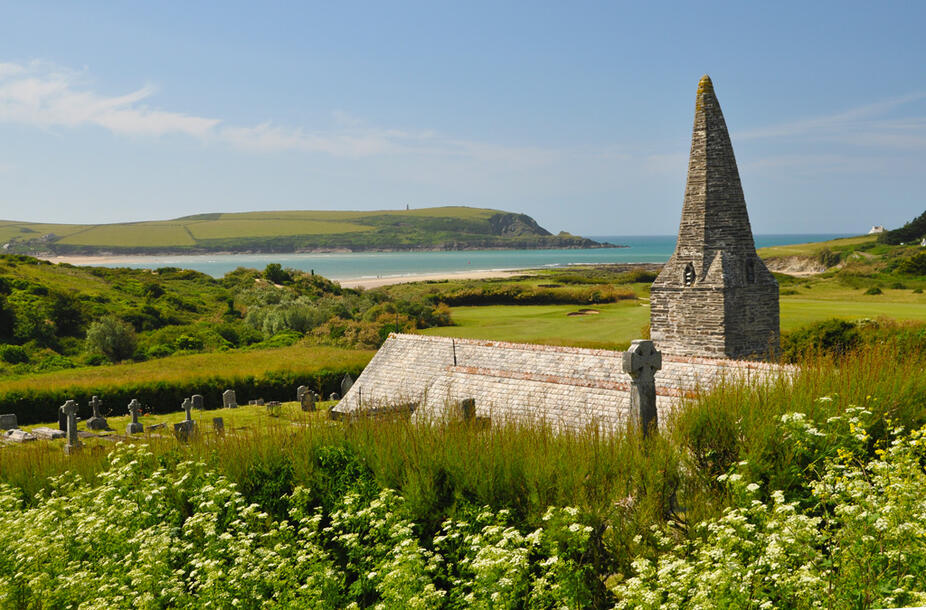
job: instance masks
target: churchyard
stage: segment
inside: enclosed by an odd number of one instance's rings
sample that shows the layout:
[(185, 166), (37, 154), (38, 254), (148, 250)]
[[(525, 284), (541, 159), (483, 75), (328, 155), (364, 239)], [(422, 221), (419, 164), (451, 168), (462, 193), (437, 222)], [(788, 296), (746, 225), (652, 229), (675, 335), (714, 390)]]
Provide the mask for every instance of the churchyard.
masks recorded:
[[(0, 567), (0, 606), (61, 607), (75, 604), (167, 606), (600, 608), (713, 607), (889, 607), (926, 604), (926, 526), (922, 520), (926, 482), (926, 332), (921, 317), (921, 278), (899, 279), (890, 267), (863, 274), (850, 264), (812, 280), (771, 275), (755, 251), (733, 151), (711, 81), (705, 76), (698, 85), (690, 162), (678, 246), (658, 276), (627, 275), (601, 282), (600, 270), (587, 270), (588, 282), (564, 275), (464, 286), (421, 285), (396, 289), (420, 293), (394, 302), (427, 303), (433, 317), (479, 310), (484, 328), (516, 307), (529, 322), (510, 333), (555, 344), (506, 343), (494, 328), (489, 341), (402, 333), (389, 336), (356, 379), (314, 379), (331, 402), (313, 401), (313, 387), (277, 378), (300, 403), (248, 404), (261, 392), (254, 380), (172, 395), (154, 406), (126, 395), (48, 401), (67, 438), (24, 440), (0, 449)], [(818, 315), (807, 303), (824, 304), (826, 316), (894, 313), (912, 323), (835, 321), (786, 333)], [(568, 342), (605, 344), (610, 350), (555, 345)], [(52, 424), (39, 434), (59, 437)]]

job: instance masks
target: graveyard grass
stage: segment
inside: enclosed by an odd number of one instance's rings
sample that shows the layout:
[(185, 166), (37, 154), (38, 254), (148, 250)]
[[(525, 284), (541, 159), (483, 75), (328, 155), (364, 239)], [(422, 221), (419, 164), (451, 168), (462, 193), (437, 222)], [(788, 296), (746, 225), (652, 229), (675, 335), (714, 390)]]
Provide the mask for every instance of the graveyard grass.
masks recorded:
[[(926, 584), (926, 529), (921, 520), (926, 438), (919, 430), (926, 422), (926, 356), (921, 351), (896, 358), (890, 344), (831, 359), (810, 359), (794, 380), (767, 385), (723, 384), (683, 405), (660, 433), (644, 444), (633, 431), (611, 437), (592, 432), (555, 435), (544, 425), (417, 425), (398, 420), (329, 422), (323, 412), (305, 416), (290, 403), (278, 419), (259, 406), (194, 414), (205, 434), (186, 445), (168, 435), (141, 437), (130, 448), (101, 441), (68, 458), (56, 442), (40, 441), (0, 453), (0, 587), (0, 606), (64, 606), (80, 601), (117, 605), (136, 599), (151, 605), (274, 605), (423, 607), (657, 607), (665, 602), (686, 606), (703, 599), (719, 607), (882, 607), (922, 603)], [(211, 416), (225, 416), (225, 437), (209, 432)], [(111, 419), (111, 426), (123, 429), (126, 419)], [(141, 421), (179, 421), (180, 415)]]

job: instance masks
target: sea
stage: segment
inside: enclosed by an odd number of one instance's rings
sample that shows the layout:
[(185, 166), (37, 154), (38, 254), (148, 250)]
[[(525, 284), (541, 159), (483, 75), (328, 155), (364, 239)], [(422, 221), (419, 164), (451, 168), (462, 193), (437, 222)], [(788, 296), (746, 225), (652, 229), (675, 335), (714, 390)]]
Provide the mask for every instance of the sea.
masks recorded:
[[(143, 268), (177, 267), (199, 271), (218, 278), (239, 267), (263, 269), (268, 263), (280, 263), (283, 267), (309, 271), (339, 281), (346, 281), (379, 278), (399, 278), (413, 275), (515, 270), (613, 263), (662, 263), (668, 260), (675, 248), (676, 236), (637, 236), (601, 235), (588, 238), (624, 247), (617, 248), (587, 249), (546, 249), (330, 253), (173, 255), (142, 257), (126, 257), (107, 264), (91, 263), (97, 266)], [(845, 234), (767, 234), (754, 236), (757, 248), (772, 246), (822, 241), (849, 236)]]

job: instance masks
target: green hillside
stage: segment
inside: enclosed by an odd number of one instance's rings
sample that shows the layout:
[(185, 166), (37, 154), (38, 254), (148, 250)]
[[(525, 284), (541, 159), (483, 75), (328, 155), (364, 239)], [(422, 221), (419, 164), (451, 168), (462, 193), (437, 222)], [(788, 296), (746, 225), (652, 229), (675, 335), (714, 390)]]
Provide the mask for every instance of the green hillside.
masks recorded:
[(97, 254), (104, 252), (130, 254), (221, 252), (261, 252), (276, 253), (323, 249), (376, 250), (497, 248), (599, 247), (598, 242), (563, 233), (554, 236), (528, 216), (496, 210), (455, 206), (410, 210), (356, 211), (291, 211), (201, 214), (172, 220), (92, 225), (74, 225), (0, 221), (0, 241), (9, 253)]

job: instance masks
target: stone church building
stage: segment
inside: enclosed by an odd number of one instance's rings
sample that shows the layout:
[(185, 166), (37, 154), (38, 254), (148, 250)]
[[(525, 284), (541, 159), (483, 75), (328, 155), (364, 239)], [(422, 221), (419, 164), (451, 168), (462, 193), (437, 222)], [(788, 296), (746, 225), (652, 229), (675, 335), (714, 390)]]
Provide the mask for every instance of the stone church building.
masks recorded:
[[(706, 76), (699, 82), (687, 182), (676, 250), (653, 284), (651, 295), (651, 337), (664, 356), (656, 378), (656, 405), (660, 422), (679, 401), (724, 379), (765, 379), (780, 374), (783, 368), (755, 359), (778, 354), (779, 318), (777, 282), (757, 255), (730, 138), (710, 79)], [(630, 379), (621, 367), (623, 352), (399, 334), (392, 334), (330, 414), (334, 417), (410, 410), (417, 419), (484, 418), (494, 421), (544, 422), (557, 430), (582, 430), (590, 426), (609, 431), (625, 424), (630, 415)]]

